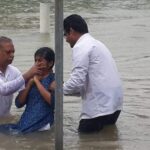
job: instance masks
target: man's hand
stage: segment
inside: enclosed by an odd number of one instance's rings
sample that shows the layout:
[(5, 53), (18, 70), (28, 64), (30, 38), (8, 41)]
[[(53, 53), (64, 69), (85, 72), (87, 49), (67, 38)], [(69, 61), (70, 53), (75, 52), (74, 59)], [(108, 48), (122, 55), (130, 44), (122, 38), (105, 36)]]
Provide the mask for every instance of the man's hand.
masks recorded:
[(37, 66), (38, 65), (33, 65), (28, 71), (29, 75), (32, 77), (35, 75), (41, 75), (42, 74), (41, 67)]
[(42, 73), (41, 69), (39, 69), (41, 68), (36, 65), (33, 65), (27, 72), (23, 74), (23, 76), (26, 81), (33, 77), (35, 75), (41, 75)]

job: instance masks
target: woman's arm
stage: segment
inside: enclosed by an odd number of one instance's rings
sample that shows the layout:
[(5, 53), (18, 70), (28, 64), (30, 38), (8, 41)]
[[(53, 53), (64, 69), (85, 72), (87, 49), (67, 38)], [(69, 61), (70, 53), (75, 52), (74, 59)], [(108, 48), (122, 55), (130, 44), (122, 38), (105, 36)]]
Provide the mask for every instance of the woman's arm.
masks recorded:
[(33, 83), (34, 82), (33, 79), (30, 79), (26, 85), (25, 89), (19, 92), (18, 96), (16, 98), (15, 103), (18, 108), (23, 107), (26, 103), (27, 98), (29, 91), (30, 90)]
[(51, 104), (51, 93), (47, 90), (45, 88), (41, 83), (38, 77), (39, 76), (34, 76), (34, 81), (40, 93), (43, 97), (46, 102), (50, 104)]

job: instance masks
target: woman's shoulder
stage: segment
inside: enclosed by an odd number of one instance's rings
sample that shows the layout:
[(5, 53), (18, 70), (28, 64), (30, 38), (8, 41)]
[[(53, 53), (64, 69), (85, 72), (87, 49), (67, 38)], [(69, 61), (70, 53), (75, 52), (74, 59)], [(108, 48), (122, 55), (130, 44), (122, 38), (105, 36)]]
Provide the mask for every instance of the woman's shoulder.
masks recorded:
[(47, 77), (42, 80), (43, 84), (47, 84), (45, 85), (50, 84), (55, 80), (55, 74), (54, 73), (50, 73)]
[(55, 81), (55, 73), (50, 73), (48, 76), (49, 79), (53, 81), (54, 79)]

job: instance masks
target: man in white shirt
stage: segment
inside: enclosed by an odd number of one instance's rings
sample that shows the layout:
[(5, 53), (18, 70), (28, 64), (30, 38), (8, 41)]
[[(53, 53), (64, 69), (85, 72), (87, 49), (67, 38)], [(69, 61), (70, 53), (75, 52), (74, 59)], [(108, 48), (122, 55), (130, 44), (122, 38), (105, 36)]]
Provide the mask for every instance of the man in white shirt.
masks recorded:
[(32, 68), (23, 75), (21, 73), (17, 68), (11, 65), (11, 64), (13, 60), (15, 51), (13, 43), (11, 39), (6, 37), (2, 37), (4, 36), (0, 37), (0, 117), (8, 116), (10, 114), (10, 110), (12, 103), (13, 97), (13, 93), (14, 93), (23, 89), (24, 88), (25, 80), (31, 79), (30, 78), (34, 75), (40, 72), (36, 66), (30, 67)]
[(80, 118), (79, 127), (79, 132), (83, 132), (87, 133), (99, 131), (106, 125), (115, 124), (122, 108), (123, 99), (122, 86), (121, 82), (114, 59), (113, 59), (111, 54), (107, 47), (102, 43), (91, 36), (88, 32), (88, 27), (84, 19), (80, 15), (73, 14), (64, 19), (64, 35), (66, 38), (66, 42), (68, 42), (72, 48), (73, 54), (72, 58), (73, 64), (72, 72), (70, 76), (69, 80), (64, 83), (64, 95), (76, 95), (80, 94), (82, 98), (82, 110)]

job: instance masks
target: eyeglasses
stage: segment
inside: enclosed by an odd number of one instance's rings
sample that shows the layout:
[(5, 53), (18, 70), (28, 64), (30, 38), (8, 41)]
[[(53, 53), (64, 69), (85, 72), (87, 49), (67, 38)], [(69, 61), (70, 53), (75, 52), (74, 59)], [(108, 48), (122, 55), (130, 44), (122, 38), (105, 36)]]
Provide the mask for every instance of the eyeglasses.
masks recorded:
[(8, 50), (10, 51), (5, 51), (6, 54), (9, 55), (12, 53), (16, 53), (15, 52), (14, 50)]
[(64, 31), (64, 34), (62, 35), (66, 36), (67, 34), (68, 33)]
[(13, 50), (7, 50), (9, 51), (4, 50), (3, 52), (4, 52), (8, 55), (12, 54), (13, 53), (14, 55), (15, 51)]
[(70, 33), (65, 31), (64, 30), (64, 34), (62, 35), (66, 36)]

